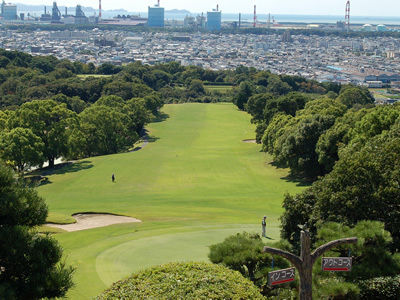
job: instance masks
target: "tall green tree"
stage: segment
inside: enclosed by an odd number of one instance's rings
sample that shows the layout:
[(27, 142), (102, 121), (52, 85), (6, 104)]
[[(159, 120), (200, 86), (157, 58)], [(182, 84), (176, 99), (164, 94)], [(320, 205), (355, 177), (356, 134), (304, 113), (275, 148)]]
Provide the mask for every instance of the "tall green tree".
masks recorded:
[(80, 115), (80, 130), (85, 138), (84, 150), (85, 156), (100, 155), (116, 153), (126, 149), (133, 145), (138, 137), (137, 133), (133, 131), (129, 131), (130, 119), (127, 115), (114, 109), (104, 105), (95, 105), (84, 110)]
[(54, 160), (62, 156), (67, 156), (68, 152), (67, 144), (69, 131), (75, 126), (77, 114), (67, 109), (66, 104), (59, 104), (52, 100), (35, 100), (24, 104), (16, 111), (13, 123), (14, 127), (18, 127), (29, 128), (33, 133), (41, 139), (44, 145), (43, 155), (48, 161), (50, 167), (54, 165)]
[(21, 180), (11, 170), (0, 163), (0, 189), (1, 193), (0, 204), (0, 298), (13, 300), (22, 299), (35, 299), (64, 297), (69, 288), (73, 287), (72, 276), (74, 269), (61, 262), (62, 256), (62, 249), (56, 240), (47, 235), (41, 235), (36, 232), (35, 226), (44, 224), (46, 219), (48, 210), (43, 198), (40, 197), (35, 189), (29, 187)]
[(43, 152), (44, 144), (40, 138), (34, 134), (30, 129), (18, 127), (11, 130), (3, 132), (0, 136), (0, 155), (3, 160), (8, 162), (20, 172), (24, 172), (28, 167), (41, 166), (44, 162)]
[(337, 99), (339, 101), (344, 104), (349, 108), (351, 108), (355, 105), (357, 104), (362, 105), (371, 104), (373, 103), (373, 99), (366, 94), (366, 92), (359, 88), (355, 87), (351, 87), (342, 91)]
[(335, 162), (339, 160), (339, 151), (341, 147), (345, 147), (352, 139), (351, 133), (356, 125), (369, 111), (365, 109), (357, 110), (351, 109), (342, 117), (336, 119), (335, 124), (324, 133), (320, 137), (316, 147), (316, 151), (318, 155), (318, 160), (320, 164), (324, 166), (325, 170), (328, 172), (332, 171)]
[[(363, 294), (365, 280), (383, 276), (396, 276), (400, 271), (400, 253), (393, 254), (390, 250), (390, 246), (392, 239), (389, 232), (384, 229), (384, 224), (376, 221), (361, 221), (351, 227), (338, 223), (329, 222), (324, 224), (319, 228), (317, 233), (315, 247), (319, 246), (333, 240), (354, 236), (358, 238), (358, 244), (337, 246), (325, 254), (329, 257), (346, 257), (350, 254), (353, 259), (353, 263), (351, 272), (326, 272), (322, 271), (319, 262), (315, 263), (313, 271), (315, 296), (319, 298), (346, 299), (360, 299), (359, 293)], [(396, 293), (395, 288), (386, 295)], [(388, 299), (386, 297), (378, 299)]]
[(252, 88), (252, 84), (248, 81), (245, 81), (241, 82), (233, 98), (233, 102), (239, 109), (243, 110), (248, 100), (252, 95), (253, 93)]
[(273, 100), (275, 99), (273, 95), (269, 93), (265, 93), (263, 94), (259, 94), (251, 96), (248, 100), (245, 106), (246, 111), (251, 114), (253, 118), (252, 118), (251, 122), (256, 124), (262, 122), (264, 118), (264, 110), (268, 102)]
[(400, 121), (398, 120), (391, 130), (373, 138), (360, 148), (357, 144), (348, 146), (339, 153), (339, 159), (330, 173), (313, 183), (311, 187), (299, 194), (294, 196), (286, 195), (283, 204), (285, 211), (281, 218), (282, 222), (282, 237), (290, 240), (295, 244), (298, 237), (293, 235), (295, 224), (306, 224), (315, 229), (318, 224), (329, 221), (339, 222), (348, 225), (353, 225), (362, 220), (374, 220), (383, 222), (386, 230), (390, 232), (393, 238), (393, 250), (400, 250), (400, 191), (398, 184), (400, 165)]

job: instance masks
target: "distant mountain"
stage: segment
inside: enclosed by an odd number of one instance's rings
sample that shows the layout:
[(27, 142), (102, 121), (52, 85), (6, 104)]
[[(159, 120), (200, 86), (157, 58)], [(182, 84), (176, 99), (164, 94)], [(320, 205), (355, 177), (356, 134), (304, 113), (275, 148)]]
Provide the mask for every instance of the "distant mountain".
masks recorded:
[(115, 12), (122, 13), (128, 13), (128, 11), (124, 9), (114, 9), (110, 10), (106, 10), (109, 12), (114, 12), (117, 13)]
[(185, 14), (191, 14), (191, 12), (187, 10), (171, 9), (173, 10), (167, 10), (164, 12), (169, 13)]

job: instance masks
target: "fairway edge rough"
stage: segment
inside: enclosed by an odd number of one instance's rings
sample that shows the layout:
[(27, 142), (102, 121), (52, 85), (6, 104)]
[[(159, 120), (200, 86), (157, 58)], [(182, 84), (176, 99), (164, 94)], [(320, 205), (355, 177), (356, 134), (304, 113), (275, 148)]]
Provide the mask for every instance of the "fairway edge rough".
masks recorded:
[(76, 219), (76, 223), (70, 224), (46, 224), (47, 226), (61, 229), (65, 230), (69, 232), (95, 228), (108, 226), (111, 225), (125, 223), (133, 223), (142, 222), (141, 220), (130, 217), (110, 214), (100, 213), (79, 213), (71, 216)]

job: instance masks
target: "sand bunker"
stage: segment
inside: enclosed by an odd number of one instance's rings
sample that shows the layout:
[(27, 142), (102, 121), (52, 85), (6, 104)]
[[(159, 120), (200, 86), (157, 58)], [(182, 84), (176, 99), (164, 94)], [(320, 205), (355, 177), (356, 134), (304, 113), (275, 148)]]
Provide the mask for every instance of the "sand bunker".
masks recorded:
[(244, 140), (243, 141), (243, 142), (250, 143), (256, 143), (256, 140), (254, 139), (246, 139)]
[(71, 224), (46, 224), (47, 226), (61, 229), (65, 230), (69, 232), (101, 227), (109, 226), (110, 225), (124, 223), (130, 223), (141, 222), (141, 220), (129, 217), (109, 214), (99, 214), (87, 213), (78, 214), (72, 215), (76, 220), (78, 222)]

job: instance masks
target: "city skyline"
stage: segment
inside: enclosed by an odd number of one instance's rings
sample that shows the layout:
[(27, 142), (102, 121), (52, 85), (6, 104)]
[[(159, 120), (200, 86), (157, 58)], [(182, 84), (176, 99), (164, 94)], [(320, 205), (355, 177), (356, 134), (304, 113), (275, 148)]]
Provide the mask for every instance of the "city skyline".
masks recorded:
[[(253, 13), (254, 5), (257, 5), (257, 14), (282, 14), (305, 15), (344, 15), (346, 0), (326, 0), (322, 2), (318, 0), (306, 0), (300, 1), (296, 0), (272, 1), (268, 1), (255, 0), (248, 4), (243, 3), (243, 1), (233, 0), (208, 0), (198, 1), (170, 0), (160, 0), (160, 6), (168, 10), (174, 9), (187, 10), (193, 13), (197, 13), (211, 11), (218, 5), (220, 10), (224, 13)], [(370, 0), (351, 0), (351, 15), (356, 16), (396, 16), (394, 12), (400, 10), (400, 2), (395, 2), (391, 0), (383, 0), (378, 2)], [(158, 0), (142, 1), (136, 3), (130, 2), (128, 3), (124, 0), (102, 0), (102, 10), (124, 9), (130, 12), (146, 12), (148, 6), (154, 6)], [(83, 6), (92, 7), (98, 10), (99, 0), (78, 0), (76, 1), (58, 0), (56, 5), (70, 7), (79, 4)], [(6, 1), (8, 2), (35, 5), (52, 6), (53, 1), (33, 0), (28, 1)]]

